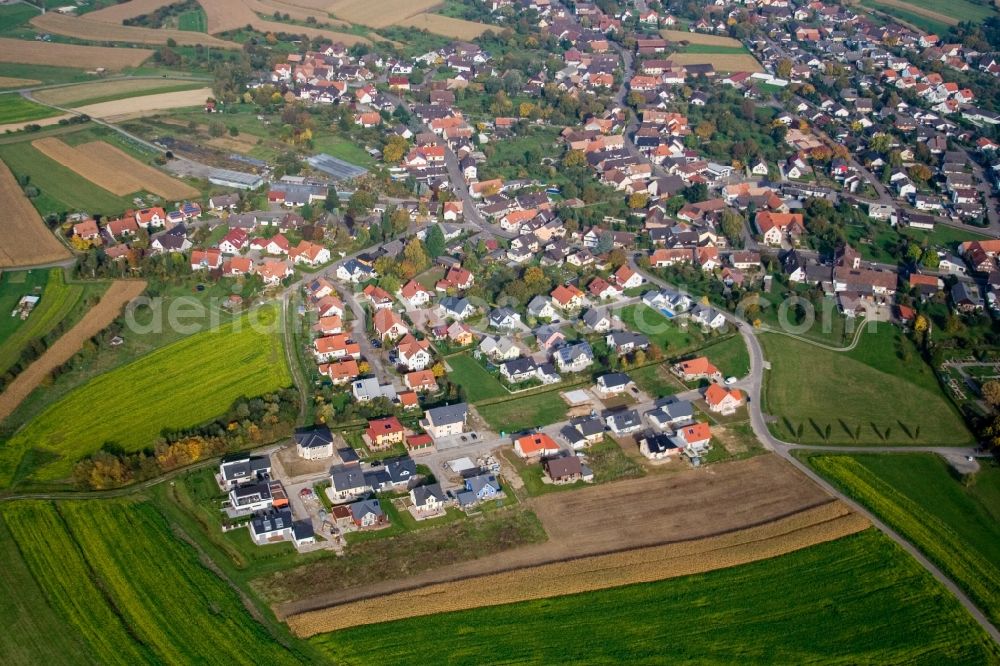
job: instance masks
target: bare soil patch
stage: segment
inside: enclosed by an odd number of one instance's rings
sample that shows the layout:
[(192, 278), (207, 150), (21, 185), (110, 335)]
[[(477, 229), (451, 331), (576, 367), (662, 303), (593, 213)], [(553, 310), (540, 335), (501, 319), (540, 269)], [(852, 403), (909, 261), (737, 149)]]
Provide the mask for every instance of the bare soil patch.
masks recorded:
[(0, 268), (37, 265), (65, 260), (71, 256), (69, 251), (50, 231), (5, 163), (0, 162), (0, 202), (4, 213), (0, 220)]
[(670, 60), (679, 65), (706, 64), (711, 64), (717, 72), (760, 72), (764, 70), (759, 62), (750, 54), (709, 54), (687, 53), (670, 54)]
[(774, 455), (762, 455), (750, 459), (667, 475), (650, 475), (640, 479), (605, 484), (569, 492), (549, 494), (529, 501), (549, 537), (549, 541), (427, 571), (415, 576), (380, 581), (368, 585), (346, 588), (326, 587), (320, 579), (310, 589), (310, 596), (273, 607), (280, 617), (420, 587), (582, 557), (708, 537), (767, 523), (831, 501), (828, 495), (799, 472)]
[[(128, 67), (137, 67), (154, 54), (152, 50), (144, 49), (119, 48), (30, 41), (6, 38), (0, 38), (0, 62), (46, 65), (86, 69), (95, 69), (101, 67), (111, 70), (118, 70)], [(45, 16), (54, 16), (52, 12)]]
[(778, 556), (803, 548), (858, 532), (870, 526), (869, 522), (838, 500), (764, 524), (708, 538), (582, 558), (434, 585), (354, 602), (290, 617), (288, 623), (293, 632), (304, 637), (354, 626), (466, 609), (572, 594), (705, 572)]
[(39, 358), (15, 378), (3, 393), (0, 393), (0, 420), (7, 417), (54, 369), (67, 361), (82, 347), (83, 343), (108, 326), (121, 312), (124, 306), (143, 292), (146, 286), (145, 281), (134, 281), (120, 280), (112, 283), (96, 306), (89, 311), (75, 326), (64, 334)]
[(738, 47), (742, 46), (741, 42), (733, 38), (725, 36), (720, 36), (681, 30), (661, 30), (660, 33), (663, 38), (675, 42), (686, 41), (693, 44), (700, 44), (718, 46)]

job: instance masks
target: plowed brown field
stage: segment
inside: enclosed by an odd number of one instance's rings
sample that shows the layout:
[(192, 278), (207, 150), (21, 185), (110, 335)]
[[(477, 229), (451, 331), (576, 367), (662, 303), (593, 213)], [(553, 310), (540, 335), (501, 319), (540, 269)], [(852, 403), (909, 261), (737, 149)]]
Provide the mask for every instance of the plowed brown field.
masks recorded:
[(112, 145), (98, 141), (81, 145), (80, 150), (91, 154), (101, 165), (110, 170), (116, 170), (119, 174), (126, 175), (138, 181), (143, 189), (170, 201), (174, 201), (200, 197), (200, 191), (134, 158)]
[(549, 536), (548, 541), (412, 575), (349, 588), (338, 571), (328, 571), (322, 560), (255, 580), (255, 587), (275, 604), (274, 611), (281, 617), (429, 585), (595, 555), (708, 537), (774, 521), (830, 501), (830, 497), (793, 467), (772, 454), (706, 468), (613, 483), (562, 493), (548, 494), (528, 501)]
[(413, 617), (578, 593), (695, 574), (770, 558), (858, 532), (869, 527), (870, 523), (838, 500), (766, 524), (708, 538), (553, 563), (425, 587), (358, 601), (289, 617), (288, 624), (297, 636), (305, 637), (355, 626)]
[[(249, 24), (256, 30), (265, 33), (285, 33), (323, 38), (349, 45), (360, 43), (370, 44), (370, 41), (362, 36), (319, 28), (287, 24), (261, 18), (246, 0), (198, 0), (207, 16), (208, 31), (213, 34), (244, 27)], [(267, 7), (259, 3), (252, 3), (256, 8)], [(266, 13), (272, 14), (275, 8), (269, 6)], [(321, 13), (316, 19), (324, 19)]]
[(83, 343), (108, 326), (121, 312), (124, 306), (143, 292), (146, 286), (145, 281), (128, 281), (120, 280), (112, 283), (96, 306), (86, 313), (82, 320), (63, 335), (39, 358), (15, 378), (3, 393), (0, 393), (0, 419), (6, 418), (54, 369), (67, 361), (82, 347)]
[(86, 69), (93, 69), (101, 67), (111, 70), (118, 70), (128, 67), (137, 67), (154, 54), (152, 50), (144, 49), (118, 48), (29, 41), (6, 38), (0, 38), (0, 62), (57, 66)]
[(65, 260), (71, 256), (69, 250), (54, 236), (24, 193), (14, 176), (4, 162), (0, 162), (0, 205), (4, 211), (0, 219), (0, 268), (37, 265)]
[(99, 187), (118, 196), (122, 196), (140, 191), (141, 187), (139, 181), (133, 178), (126, 172), (108, 168), (90, 154), (67, 144), (57, 137), (49, 137), (32, 141), (32, 146), (46, 156), (73, 171)]

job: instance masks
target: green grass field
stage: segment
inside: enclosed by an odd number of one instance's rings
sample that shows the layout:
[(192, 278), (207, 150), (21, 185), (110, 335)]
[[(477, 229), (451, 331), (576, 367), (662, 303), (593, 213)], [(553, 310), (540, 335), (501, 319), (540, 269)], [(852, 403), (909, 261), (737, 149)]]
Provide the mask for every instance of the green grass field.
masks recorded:
[(451, 381), (459, 385), (464, 389), (466, 398), (470, 402), (475, 402), (510, 395), (500, 383), (498, 379), (485, 370), (476, 360), (467, 354), (458, 354), (447, 358), (446, 363), (452, 369), (448, 374)]
[[(17, 649), (27, 663), (41, 663), (45, 654), (55, 649), (68, 650), (55, 663), (141, 664), (146, 663), (295, 663), (301, 661), (249, 615), (236, 592), (200, 562), (198, 553), (173, 533), (161, 514), (149, 503), (99, 501), (54, 503), (34, 501), (5, 505), (0, 512), (21, 557), (12, 560), (18, 580), (43, 592), (26, 598), (20, 588), (15, 596), (29, 607), (30, 617), (21, 621), (41, 622), (46, 634), (23, 637), (4, 632), (13, 640), (0, 638), (5, 653)], [(41, 636), (50, 644), (39, 645)]]
[(67, 284), (62, 269), (34, 270), (28, 278), (32, 282), (41, 282), (44, 286), (39, 303), (26, 321), (16, 317), (3, 317), (4, 313), (9, 313), (23, 292), (12, 288), (25, 285), (9, 285), (8, 280), (14, 274), (6, 273), (0, 282), (0, 372), (6, 371), (18, 358), (25, 346), (34, 339), (43, 337), (62, 321), (67, 329), (85, 313), (84, 296), (99, 296), (106, 288), (106, 283)]
[(0, 7), (0, 33), (7, 33), (15, 29), (28, 23), (31, 19), (39, 14), (38, 10), (26, 4), (7, 5)]
[(203, 32), (207, 32), (207, 19), (203, 10), (199, 8), (178, 15), (178, 29), (188, 31)]
[(46, 83), (67, 83), (94, 80), (94, 75), (87, 74), (85, 70), (76, 68), (14, 63), (0, 63), (0, 76), (36, 80)]
[(13, 123), (43, 119), (61, 114), (62, 112), (26, 99), (17, 94), (5, 94), (0, 96), (0, 124)]
[(25, 176), (30, 177), (30, 184), (40, 190), (40, 195), (32, 200), (35, 206), (43, 216), (53, 213), (85, 211), (91, 214), (117, 215), (133, 205), (130, 199), (116, 196), (96, 186), (67, 168), (48, 158), (32, 147), (29, 140), (23, 142), (0, 145), (0, 157), (19, 178)]
[(749, 53), (745, 47), (741, 46), (732, 46), (705, 44), (696, 44), (692, 43), (680, 51), (684, 53), (703, 54), (744, 54)]
[(176, 83), (153, 87), (145, 89), (140, 92), (133, 91), (121, 92), (85, 98), (72, 102), (72, 107), (82, 107), (82, 106), (126, 99), (143, 96), (190, 90), (195, 90), (204, 87), (204, 82), (197, 82), (193, 83)]
[[(809, 444), (882, 445), (928, 445), (957, 446), (971, 443), (972, 437), (960, 416), (938, 387), (930, 369), (911, 350), (908, 358), (902, 358), (895, 348), (894, 331), (884, 324), (878, 333), (864, 333), (858, 348), (849, 353), (833, 352), (782, 335), (764, 334), (759, 336), (772, 369), (765, 371), (764, 410), (779, 420), (771, 426), (778, 437)], [(907, 341), (903, 341), (901, 349), (906, 350)]]
[(749, 373), (750, 367), (749, 353), (743, 339), (739, 334), (707, 346), (701, 351), (726, 376), (744, 377)]
[(941, 35), (947, 34), (950, 26), (945, 22), (896, 6), (892, 6), (878, 2), (878, 0), (861, 0), (860, 4), (866, 7), (877, 10), (885, 14), (910, 24), (920, 30), (930, 33)]
[(654, 397), (658, 398), (675, 394), (685, 388), (670, 372), (668, 363), (651, 364), (635, 370), (630, 370), (628, 374), (642, 390)]
[(764, 561), (694, 576), (602, 591), (359, 627), (316, 637), (311, 641), (338, 664), (429, 663), (467, 664), (494, 663), (636, 663), (740, 663), (832, 663), (987, 664), (1000, 660), (998, 649), (949, 594), (899, 548), (873, 529), (862, 533)]
[(694, 325), (682, 330), (676, 320), (669, 319), (659, 312), (643, 304), (637, 304), (623, 307), (618, 314), (629, 329), (646, 335), (654, 345), (658, 347), (669, 356), (675, 356), (695, 348), (702, 342), (703, 337)]
[(996, 13), (996, 8), (991, 2), (977, 3), (966, 0), (901, 0), (905, 3), (963, 21), (970, 21), (976, 23), (983, 21)]
[(29, 321), (38, 314), (38, 309), (42, 307), (41, 300), (28, 320), (23, 320), (19, 317), (9, 316), (22, 296), (41, 294), (42, 290), (50, 282), (49, 271), (41, 270), (33, 271), (24, 271), (4, 272), (0, 277), (0, 354), (6, 353), (9, 339), (15, 332), (26, 327)]
[[(245, 317), (220, 327), (192, 335), (91, 380), (49, 407), (10, 439), (0, 453), (0, 485), (9, 485), (15, 475), (24, 477), (26, 470), (16, 470), (25, 453), (41, 451), (46, 461), (29, 474), (40, 480), (55, 481), (66, 477), (75, 461), (111, 442), (129, 452), (152, 446), (163, 429), (195, 426), (222, 414), (240, 397), (253, 397), (290, 385), (291, 379), (277, 324), (269, 331), (255, 331)], [(273, 320), (278, 315), (269, 307), (260, 317)]]
[(498, 432), (503, 431), (509, 433), (554, 423), (565, 419), (568, 407), (565, 401), (561, 398), (558, 389), (529, 395), (514, 399), (476, 407), (479, 413), (492, 429)]
[(956, 478), (945, 461), (934, 454), (913, 454), (884, 455), (809, 455), (803, 457), (809, 465), (868, 508), (926, 554), (951, 578), (965, 590), (994, 623), (1000, 622), (1000, 466), (989, 464), (966, 483)]

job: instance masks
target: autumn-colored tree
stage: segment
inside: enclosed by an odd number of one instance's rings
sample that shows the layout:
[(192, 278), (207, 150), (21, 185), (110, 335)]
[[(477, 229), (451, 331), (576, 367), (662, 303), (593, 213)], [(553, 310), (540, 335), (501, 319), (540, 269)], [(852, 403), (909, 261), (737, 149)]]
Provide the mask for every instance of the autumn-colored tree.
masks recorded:
[(778, 62), (775, 70), (778, 77), (786, 79), (790, 77), (793, 65), (790, 59), (784, 58)]
[(982, 384), (981, 388), (981, 392), (984, 399), (991, 407), (996, 408), (1000, 405), (1000, 381), (992, 380)]
[(716, 127), (711, 121), (703, 120), (696, 126), (695, 131), (696, 136), (705, 141), (709, 140), (716, 131)]
[(628, 197), (627, 204), (630, 209), (635, 210), (644, 209), (647, 205), (649, 201), (649, 194), (644, 192), (635, 192)]
[(388, 140), (383, 149), (383, 159), (386, 163), (393, 164), (399, 163), (405, 155), (409, 146), (408, 142), (402, 137), (393, 134)]
[(587, 165), (587, 161), (586, 156), (582, 150), (571, 150), (563, 157), (563, 165), (568, 168), (579, 167), (583, 167)]
[(933, 172), (926, 164), (917, 163), (908, 168), (908, 175), (915, 180), (922, 182), (927, 182), (932, 177)]
[(446, 375), (446, 371), (445, 367), (442, 362), (438, 361), (432, 365), (431, 370), (435, 378), (440, 378)]

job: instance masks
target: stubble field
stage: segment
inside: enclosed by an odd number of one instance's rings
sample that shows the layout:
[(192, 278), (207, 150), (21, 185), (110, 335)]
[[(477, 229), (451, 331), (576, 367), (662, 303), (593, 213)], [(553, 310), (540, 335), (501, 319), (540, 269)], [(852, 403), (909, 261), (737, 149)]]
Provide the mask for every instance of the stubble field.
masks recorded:
[[(55, 12), (48, 12), (32, 19), (30, 24), (42, 31), (76, 38), (101, 42), (109, 41), (149, 45), (166, 45), (171, 38), (178, 46), (193, 46), (198, 45), (229, 49), (239, 49), (240, 45), (207, 34), (180, 30), (136, 27), (112, 24), (98, 20), (87, 19), (87, 15), (76, 17), (64, 15)], [(94, 48), (85, 46), (71, 48)], [(116, 50), (128, 51), (124, 48)], [(51, 44), (45, 44), (46, 49)]]
[(6, 38), (0, 38), (0, 62), (92, 69), (103, 67), (110, 70), (119, 70), (131, 67), (138, 67), (153, 54), (153, 50), (145, 49), (105, 47), (29, 41)]
[(0, 162), (0, 203), (3, 207), (4, 214), (0, 223), (0, 228), (3, 232), (0, 239), (0, 268), (35, 265), (61, 261), (70, 257), (70, 252), (54, 235), (48, 228), (5, 163)]

